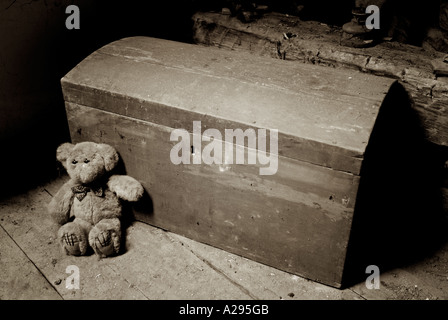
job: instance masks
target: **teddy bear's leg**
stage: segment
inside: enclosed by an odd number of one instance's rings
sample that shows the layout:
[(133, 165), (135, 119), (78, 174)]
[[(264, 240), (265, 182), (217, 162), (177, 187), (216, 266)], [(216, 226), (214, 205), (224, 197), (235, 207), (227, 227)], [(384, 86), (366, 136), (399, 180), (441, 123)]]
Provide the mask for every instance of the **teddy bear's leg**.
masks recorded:
[(86, 233), (82, 226), (75, 222), (70, 222), (60, 227), (58, 234), (58, 238), (60, 241), (62, 247), (67, 255), (73, 255), (77, 256), (86, 254), (88, 246), (87, 238), (86, 237)]
[(119, 252), (121, 243), (121, 224), (119, 218), (114, 218), (110, 219), (104, 219), (97, 223), (92, 229), (89, 234), (89, 241), (90, 245), (94, 250), (96, 254), (100, 257), (105, 257), (110, 256)]

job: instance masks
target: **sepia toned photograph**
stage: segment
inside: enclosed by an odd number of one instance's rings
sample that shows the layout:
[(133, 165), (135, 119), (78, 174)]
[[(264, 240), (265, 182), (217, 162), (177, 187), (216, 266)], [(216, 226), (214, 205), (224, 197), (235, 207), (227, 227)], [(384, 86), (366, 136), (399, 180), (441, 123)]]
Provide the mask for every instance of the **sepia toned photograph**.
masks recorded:
[(279, 1), (217, 0), (126, 1), (58, 0), (0, 0), (0, 300), (139, 300), (176, 301), (163, 305), (172, 315), (209, 317), (239, 315), (278, 316), (286, 301), (401, 300), (448, 300), (448, 0), (407, 1), (401, 0), (283, 0)]

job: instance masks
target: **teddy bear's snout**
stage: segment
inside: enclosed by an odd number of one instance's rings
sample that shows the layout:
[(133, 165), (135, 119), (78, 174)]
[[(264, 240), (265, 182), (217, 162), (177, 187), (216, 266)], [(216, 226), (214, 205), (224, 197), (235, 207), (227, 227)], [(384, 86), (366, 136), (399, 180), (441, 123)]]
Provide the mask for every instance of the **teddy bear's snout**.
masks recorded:
[(100, 176), (102, 172), (98, 172), (89, 166), (89, 164), (84, 164), (83, 162), (82, 167), (78, 174), (78, 177), (81, 183), (87, 184), (93, 181), (99, 177), (97, 176)]
[(72, 170), (71, 171), (74, 177), (81, 183), (86, 184), (90, 183), (96, 179), (104, 173), (103, 165), (98, 159), (86, 157), (82, 157), (76, 161), (76, 164), (73, 162)]

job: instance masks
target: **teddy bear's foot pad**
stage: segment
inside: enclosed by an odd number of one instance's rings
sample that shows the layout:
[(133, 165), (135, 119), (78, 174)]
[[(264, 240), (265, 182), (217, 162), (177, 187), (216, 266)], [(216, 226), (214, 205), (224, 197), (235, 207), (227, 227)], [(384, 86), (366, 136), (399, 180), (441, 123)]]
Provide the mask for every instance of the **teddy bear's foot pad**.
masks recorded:
[(63, 248), (68, 255), (71, 255), (78, 256), (83, 254), (81, 247), (80, 242), (78, 238), (75, 234), (65, 233), (64, 232), (61, 239)]
[(116, 244), (116, 239), (115, 233), (112, 232), (112, 233), (108, 230), (100, 232), (94, 239), (94, 244), (95, 252), (101, 257), (105, 257), (113, 255), (118, 252), (119, 248)]

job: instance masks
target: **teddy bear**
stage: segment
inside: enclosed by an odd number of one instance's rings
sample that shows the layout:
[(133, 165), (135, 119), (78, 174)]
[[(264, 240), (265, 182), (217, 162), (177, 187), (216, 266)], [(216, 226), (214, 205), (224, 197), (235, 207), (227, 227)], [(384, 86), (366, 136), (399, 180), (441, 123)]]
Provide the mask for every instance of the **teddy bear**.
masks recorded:
[(133, 202), (137, 201), (143, 196), (144, 188), (136, 179), (127, 175), (112, 174), (112, 170), (116, 167), (119, 161), (119, 156), (115, 148), (107, 144), (91, 142), (81, 142), (76, 144), (64, 143), (57, 148), (56, 155), (57, 160), (62, 163), (70, 178), (59, 190), (49, 203), (48, 208), (53, 219), (61, 226), (58, 231), (58, 238), (64, 251), (68, 255), (86, 255), (90, 246), (100, 258), (119, 254), (122, 234), (121, 230), (122, 200)]

